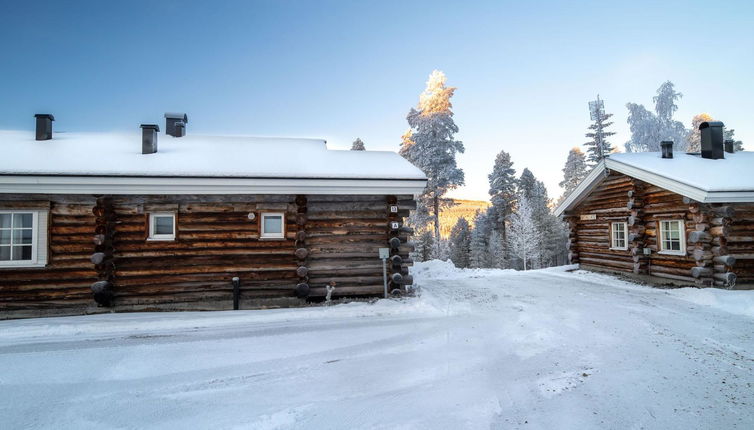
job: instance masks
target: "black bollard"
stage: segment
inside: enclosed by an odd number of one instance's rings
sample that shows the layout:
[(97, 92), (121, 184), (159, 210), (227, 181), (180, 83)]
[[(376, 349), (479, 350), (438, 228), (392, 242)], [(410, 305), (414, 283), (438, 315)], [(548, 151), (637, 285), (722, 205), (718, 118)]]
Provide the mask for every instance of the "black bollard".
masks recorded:
[(240, 278), (238, 277), (234, 277), (232, 278), (233, 288), (233, 307), (234, 311), (239, 309), (240, 289)]

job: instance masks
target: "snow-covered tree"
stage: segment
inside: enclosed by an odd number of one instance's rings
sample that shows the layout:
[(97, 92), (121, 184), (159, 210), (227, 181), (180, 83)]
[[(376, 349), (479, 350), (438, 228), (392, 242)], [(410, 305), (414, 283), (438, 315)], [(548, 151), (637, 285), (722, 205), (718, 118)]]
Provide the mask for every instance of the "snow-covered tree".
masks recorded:
[(584, 153), (577, 147), (570, 150), (566, 163), (563, 169), (564, 179), (558, 184), (563, 188), (564, 192), (563, 195), (566, 196), (572, 192), (587, 175), (587, 166)]
[(744, 150), (742, 141), (736, 139), (734, 135), (735, 130), (733, 129), (727, 129), (727, 127), (724, 131), (724, 140), (732, 140), (734, 143), (734, 149), (736, 152)]
[(596, 116), (588, 128), (590, 130), (586, 135), (590, 140), (583, 145), (587, 147), (587, 160), (591, 163), (598, 163), (606, 156), (613, 152), (614, 148), (607, 138), (616, 134), (606, 129), (614, 123), (608, 120), (614, 115), (604, 113), (600, 108), (595, 112)]
[(420, 234), (416, 235), (414, 254), (414, 259), (419, 262), (423, 261), (427, 261), (433, 258), (433, 254), (434, 244), (433, 235), (430, 230), (426, 230)]
[(499, 232), (493, 230), (490, 235), (488, 247), (489, 263), (490, 267), (497, 268), (506, 268), (507, 266), (506, 251), (502, 236)]
[(488, 176), (490, 187), (489, 191), (491, 204), (490, 213), (491, 222), (494, 230), (500, 232), (504, 241), (506, 236), (505, 227), (505, 221), (512, 211), (515, 206), (517, 182), (510, 155), (506, 151), (501, 151), (496, 157), (492, 172)]
[(671, 81), (666, 81), (657, 89), (657, 94), (653, 99), (655, 106), (655, 113), (650, 112), (642, 105), (631, 103), (626, 105), (629, 111), (628, 122), (631, 133), (631, 139), (625, 144), (626, 152), (660, 151), (660, 141), (674, 141), (674, 151), (685, 151), (688, 137), (688, 131), (680, 121), (673, 120), (673, 116), (678, 108), (676, 102), (682, 97), (681, 93), (675, 91), (674, 86)]
[(450, 250), (449, 257), (456, 267), (463, 268), (468, 268), (469, 266), (470, 247), (471, 235), (469, 223), (465, 218), (460, 217), (451, 231), (449, 242)]
[(470, 250), (469, 263), (471, 268), (479, 268), (490, 267), (489, 242), (491, 231), (491, 226), (487, 211), (477, 211), (474, 220), (474, 227), (471, 232), (470, 245)]
[(353, 143), (351, 149), (351, 150), (364, 151), (366, 150), (364, 143), (360, 138), (357, 138)]
[[(411, 130), (402, 136), (401, 154), (425, 173), (428, 178), (428, 186), (418, 202), (418, 214), (425, 213), (433, 224), (435, 243), (440, 244), (440, 234), (439, 215), (442, 208), (452, 205), (452, 200), (443, 198), (447, 192), (464, 184), (464, 172), (456, 165), (456, 154), (465, 152), (461, 141), (454, 140), (454, 135), (459, 131), (453, 119), (452, 105), (450, 101), (456, 88), (446, 86), (446, 77), (442, 72), (435, 70), (430, 74), (426, 89), (421, 93), (417, 108), (411, 108), (407, 118)], [(421, 222), (421, 217), (415, 217), (415, 222)]]
[(714, 121), (713, 117), (705, 112), (700, 114), (696, 115), (692, 118), (691, 127), (688, 134), (687, 139), (686, 151), (690, 152), (701, 152), (701, 133), (699, 127), (703, 122)]
[(511, 253), (515, 256), (522, 260), (524, 270), (530, 267), (532, 259), (536, 258), (536, 253), (538, 245), (538, 232), (534, 217), (534, 212), (529, 200), (525, 195), (521, 195), (518, 200), (517, 210), (511, 215), (509, 228), (508, 245)]

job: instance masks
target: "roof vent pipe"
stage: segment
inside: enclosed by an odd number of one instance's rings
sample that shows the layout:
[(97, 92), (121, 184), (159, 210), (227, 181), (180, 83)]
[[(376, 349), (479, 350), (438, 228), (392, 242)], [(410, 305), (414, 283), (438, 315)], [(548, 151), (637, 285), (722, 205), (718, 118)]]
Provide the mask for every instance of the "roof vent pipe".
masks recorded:
[(672, 159), (673, 157), (673, 141), (662, 141), (661, 144), (662, 158), (665, 159)]
[(155, 124), (141, 124), (140, 126), (142, 130), (142, 154), (150, 154), (158, 152), (158, 140), (159, 126)]
[(698, 126), (701, 134), (701, 154), (702, 158), (711, 159), (723, 159), (724, 157), (723, 130), (724, 124), (718, 121), (712, 121), (708, 122), (703, 122)]
[(36, 122), (36, 140), (39, 141), (44, 140), (48, 140), (52, 139), (52, 121), (55, 120), (53, 115), (49, 114), (35, 114)]
[(173, 113), (167, 112), (164, 116), (166, 120), (166, 134), (170, 135), (174, 137), (181, 137), (185, 136), (185, 129), (188, 122), (187, 114), (183, 113)]
[(724, 148), (725, 152), (730, 153), (732, 153), (731, 154), (735, 152), (735, 142), (732, 140), (725, 140), (724, 143)]

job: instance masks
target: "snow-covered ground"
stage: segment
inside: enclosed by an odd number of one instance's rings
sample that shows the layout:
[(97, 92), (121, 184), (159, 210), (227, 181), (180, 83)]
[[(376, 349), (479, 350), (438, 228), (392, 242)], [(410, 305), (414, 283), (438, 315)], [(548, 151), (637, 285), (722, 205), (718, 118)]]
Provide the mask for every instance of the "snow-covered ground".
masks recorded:
[(754, 291), (694, 290), (662, 290), (634, 285), (603, 275), (554, 269), (538, 271), (458, 270), (440, 262), (418, 264), (414, 273), (422, 295), (417, 298), (299, 309), (194, 313), (120, 314), (0, 322), (0, 420), (2, 428), (97, 428), (401, 429), (574, 428), (625, 429), (754, 428)]

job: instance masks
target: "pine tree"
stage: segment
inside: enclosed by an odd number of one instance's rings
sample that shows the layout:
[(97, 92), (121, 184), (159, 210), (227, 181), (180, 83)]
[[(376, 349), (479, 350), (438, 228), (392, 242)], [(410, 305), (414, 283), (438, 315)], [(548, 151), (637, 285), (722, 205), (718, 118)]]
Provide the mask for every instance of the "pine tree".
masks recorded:
[(508, 243), (511, 253), (522, 260), (524, 269), (526, 271), (535, 255), (538, 244), (537, 237), (538, 233), (531, 204), (526, 196), (521, 195), (518, 200), (517, 210), (511, 216), (510, 222)]
[(631, 103), (626, 104), (629, 114), (627, 121), (630, 127), (631, 139), (625, 144), (626, 152), (660, 151), (660, 141), (674, 141), (674, 151), (686, 151), (689, 132), (681, 122), (673, 120), (673, 116), (678, 108), (676, 102), (682, 97), (681, 93), (675, 91), (674, 86), (671, 81), (666, 81), (657, 89), (657, 94), (653, 99), (655, 106), (655, 113), (650, 112), (642, 105)]
[(361, 151), (365, 151), (366, 149), (363, 141), (359, 138), (357, 138), (353, 143), (351, 149), (352, 150)]
[(477, 210), (474, 221), (474, 227), (471, 232), (470, 243), (470, 252), (469, 263), (471, 268), (482, 268), (490, 266), (489, 245), (489, 239), (491, 232), (491, 227), (487, 212)]
[(506, 234), (505, 227), (505, 222), (515, 206), (517, 182), (510, 155), (506, 151), (501, 151), (496, 157), (492, 172), (488, 176), (490, 187), (489, 191), (491, 204), (491, 208), (490, 219), (494, 230), (500, 232), (504, 242)]
[(584, 153), (577, 147), (570, 150), (565, 166), (562, 170), (564, 174), (564, 179), (559, 184), (564, 190), (563, 196), (569, 195), (581, 182), (587, 176), (587, 166)]
[(470, 244), (471, 236), (469, 223), (465, 218), (460, 217), (451, 231), (449, 242), (450, 249), (449, 256), (454, 265), (459, 268), (469, 268)]
[[(435, 243), (440, 244), (440, 234), (439, 215), (442, 208), (452, 205), (452, 200), (443, 198), (447, 192), (464, 184), (464, 172), (456, 165), (456, 153), (464, 153), (464, 147), (461, 141), (454, 140), (454, 136), (459, 130), (453, 120), (452, 105), (450, 101), (456, 88), (446, 86), (446, 77), (442, 72), (435, 70), (430, 74), (426, 89), (420, 96), (418, 107), (411, 109), (407, 117), (411, 132), (404, 134), (400, 152), (405, 158), (423, 171), (428, 176), (428, 184), (424, 193), (418, 200), (418, 206), (423, 206), (424, 210), (418, 208), (417, 213), (425, 213), (432, 220)], [(421, 222), (420, 217), (416, 217), (415, 222)]]
[(423, 261), (428, 261), (432, 259), (433, 255), (434, 244), (432, 232), (430, 230), (426, 230), (417, 236), (417, 239), (415, 243), (414, 256), (415, 260), (420, 262)]
[(713, 117), (706, 113), (700, 113), (702, 114), (695, 115), (692, 119), (691, 128), (689, 131), (687, 138), (686, 150), (689, 152), (701, 152), (701, 134), (699, 128), (702, 122), (714, 121)]
[(503, 269), (507, 267), (506, 251), (502, 236), (499, 232), (493, 230), (490, 235), (488, 248), (489, 262), (490, 267)]
[(734, 149), (736, 152), (740, 151), (744, 151), (742, 141), (738, 140), (736, 140), (734, 135), (735, 131), (734, 129), (727, 129), (727, 127), (724, 131), (724, 140), (732, 140), (734, 143)]
[[(614, 123), (609, 120), (614, 114), (605, 114), (603, 109), (596, 109), (595, 113), (595, 117), (591, 125), (588, 127), (590, 131), (585, 136), (591, 139), (583, 145), (587, 147), (587, 160), (591, 163), (598, 163), (606, 156), (610, 154), (614, 149), (607, 139), (616, 133), (605, 130)], [(598, 95), (598, 102), (600, 101)]]

